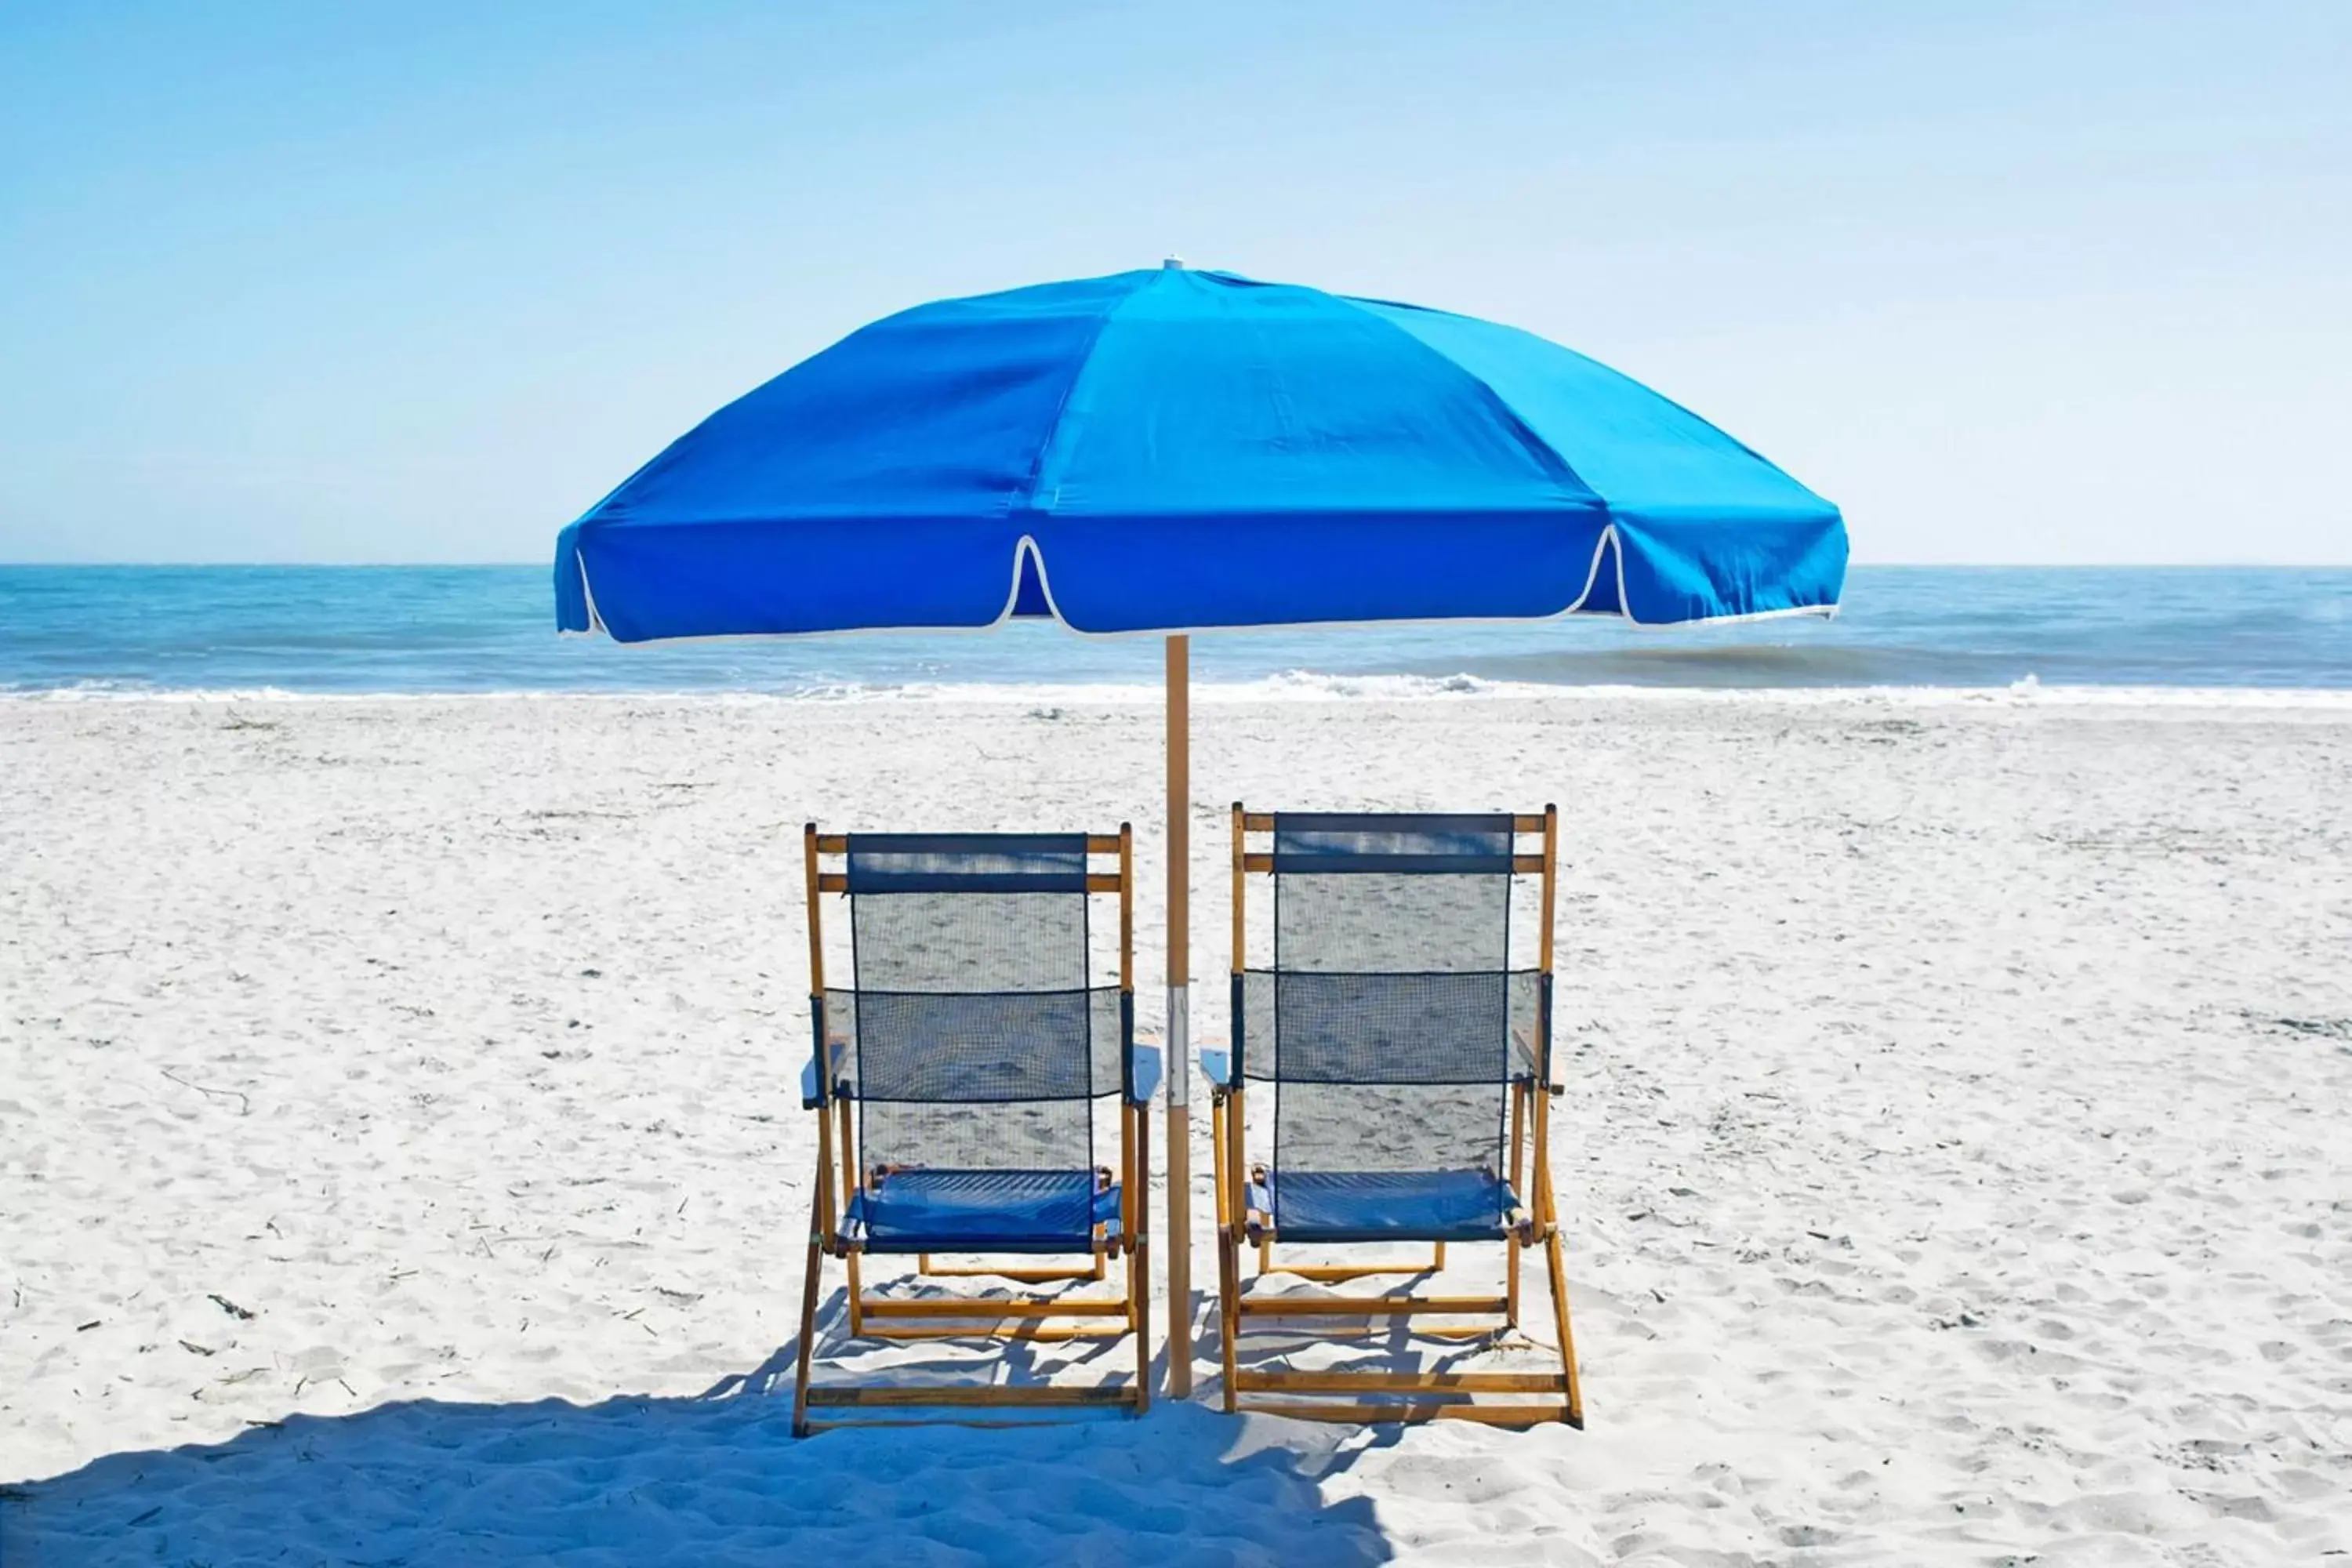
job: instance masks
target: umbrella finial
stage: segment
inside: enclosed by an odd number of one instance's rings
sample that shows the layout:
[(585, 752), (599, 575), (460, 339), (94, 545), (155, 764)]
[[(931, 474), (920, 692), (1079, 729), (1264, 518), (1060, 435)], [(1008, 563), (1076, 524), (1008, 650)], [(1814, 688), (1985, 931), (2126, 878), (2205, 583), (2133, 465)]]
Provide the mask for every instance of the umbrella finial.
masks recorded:
[(1171, 253), (1164, 258), (1161, 265), (1162, 270), (1186, 270), (1186, 263), (1180, 256)]

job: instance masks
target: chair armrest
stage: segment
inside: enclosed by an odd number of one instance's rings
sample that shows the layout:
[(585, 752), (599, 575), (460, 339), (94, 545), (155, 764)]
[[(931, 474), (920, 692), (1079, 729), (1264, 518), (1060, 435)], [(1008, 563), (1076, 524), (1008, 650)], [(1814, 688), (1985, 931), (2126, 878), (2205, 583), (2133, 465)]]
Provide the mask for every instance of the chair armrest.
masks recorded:
[(1538, 1079), (1538, 1064), (1531, 1042), (1517, 1028), (1510, 1031), (1510, 1047), (1513, 1077), (1532, 1080)]
[(1162, 1077), (1163, 1058), (1159, 1047), (1137, 1044), (1132, 1048), (1130, 1075), (1128, 1089), (1128, 1099), (1131, 1103), (1141, 1105), (1149, 1102), (1157, 1089)]
[(1217, 1089), (1230, 1089), (1232, 1085), (1231, 1052), (1223, 1048), (1202, 1047), (1198, 1055), (1203, 1075)]
[[(846, 1036), (830, 1036), (824, 1042), (825, 1056), (835, 1078), (834, 1086), (837, 1093), (843, 1090), (843, 1081), (840, 1076), (849, 1044)], [(803, 1067), (801, 1078), (803, 1109), (816, 1109), (821, 1102), (818, 1087), (818, 1065), (813, 1053), (811, 1060)]]

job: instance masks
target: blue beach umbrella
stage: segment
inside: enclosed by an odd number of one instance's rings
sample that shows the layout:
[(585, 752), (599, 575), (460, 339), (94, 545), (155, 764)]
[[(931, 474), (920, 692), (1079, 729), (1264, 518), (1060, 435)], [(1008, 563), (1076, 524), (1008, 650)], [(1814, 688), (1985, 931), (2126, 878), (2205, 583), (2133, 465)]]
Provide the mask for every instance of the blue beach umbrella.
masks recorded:
[[(1188, 633), (1337, 623), (1612, 616), (1652, 626), (1834, 613), (1847, 562), (1846, 532), (1837, 509), (1705, 420), (1622, 375), (1532, 333), (1446, 312), (1170, 265), (923, 305), (872, 323), (719, 410), (660, 453), (558, 536), (554, 584), (560, 629), (638, 642), (699, 637), (988, 627), (1013, 616), (1049, 616), (1081, 633), (1168, 637), (1171, 1344), (1187, 1344)], [(1173, 1392), (1189, 1392), (1189, 1357), (1171, 1352)]]

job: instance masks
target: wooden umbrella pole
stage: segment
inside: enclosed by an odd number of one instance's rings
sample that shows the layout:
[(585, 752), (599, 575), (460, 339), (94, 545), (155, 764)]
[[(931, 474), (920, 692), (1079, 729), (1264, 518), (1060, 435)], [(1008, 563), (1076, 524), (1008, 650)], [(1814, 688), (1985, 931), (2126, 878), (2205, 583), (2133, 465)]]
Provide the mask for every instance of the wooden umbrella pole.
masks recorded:
[(1190, 1269), (1189, 1104), (1190, 1057), (1188, 992), (1189, 966), (1189, 637), (1172, 635), (1166, 639), (1167, 726), (1166, 751), (1169, 820), (1167, 851), (1167, 1024), (1166, 1032), (1168, 1214), (1169, 1391), (1173, 1398), (1189, 1398), (1192, 1385)]

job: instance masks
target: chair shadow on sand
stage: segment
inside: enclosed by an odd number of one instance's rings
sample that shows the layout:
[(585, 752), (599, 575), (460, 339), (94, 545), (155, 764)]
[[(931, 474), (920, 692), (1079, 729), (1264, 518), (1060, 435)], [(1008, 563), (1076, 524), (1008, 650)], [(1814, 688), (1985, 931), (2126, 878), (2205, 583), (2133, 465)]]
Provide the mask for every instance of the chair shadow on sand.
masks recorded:
[[(295, 1415), (220, 1444), (108, 1455), (62, 1476), (0, 1491), (0, 1563), (17, 1564), (316, 1563), (373, 1564), (912, 1563), (1028, 1564), (1046, 1561), (1375, 1564), (1393, 1555), (1367, 1498), (1326, 1501), (1317, 1480), (1350, 1464), (1363, 1444), (1340, 1445), (1346, 1429), (1224, 1416), (1202, 1405), (1158, 1402), (1142, 1420), (1112, 1415), (989, 1431), (943, 1426), (791, 1436), (795, 1342), (693, 1397), (621, 1396), (586, 1406), (555, 1399), (508, 1404), (397, 1401), (347, 1415)], [(843, 1347), (839, 1291), (821, 1321), (820, 1356)], [(1017, 1339), (998, 1363), (1005, 1376), (1036, 1377), (1040, 1370)], [(902, 1369), (917, 1378), (971, 1370), (971, 1363), (905, 1361)]]

